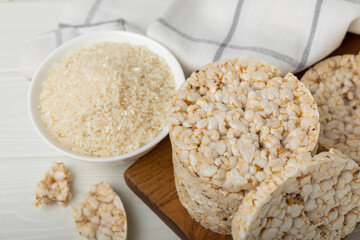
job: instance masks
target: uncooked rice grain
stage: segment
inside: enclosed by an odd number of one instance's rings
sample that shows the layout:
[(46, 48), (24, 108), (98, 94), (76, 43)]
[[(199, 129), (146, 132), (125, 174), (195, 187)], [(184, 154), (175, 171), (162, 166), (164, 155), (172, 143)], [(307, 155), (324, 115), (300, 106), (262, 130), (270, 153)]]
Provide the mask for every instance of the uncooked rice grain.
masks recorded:
[(175, 89), (175, 84), (169, 67), (163, 59), (144, 46), (126, 43), (104, 42), (74, 52), (59, 62), (53, 65), (43, 86), (40, 98), (40, 107), (41, 118), (50, 134), (61, 144), (74, 152), (86, 155), (104, 157), (119, 155), (133, 151), (141, 147), (156, 137), (168, 124), (167, 112), (170, 105), (170, 101)]

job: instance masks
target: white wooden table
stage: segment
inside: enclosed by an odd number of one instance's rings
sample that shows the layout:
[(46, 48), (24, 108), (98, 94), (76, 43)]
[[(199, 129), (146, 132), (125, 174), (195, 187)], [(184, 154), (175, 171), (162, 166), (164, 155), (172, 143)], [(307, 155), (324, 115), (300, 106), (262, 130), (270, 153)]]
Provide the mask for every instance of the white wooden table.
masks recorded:
[[(81, 200), (83, 194), (88, 191), (90, 186), (100, 181), (104, 181), (110, 184), (122, 198), (127, 212), (129, 225), (128, 239), (150, 239), (179, 239), (127, 186), (124, 181), (123, 173), (130, 165), (124, 165), (107, 167), (85, 163), (66, 157), (47, 146), (33, 130), (27, 112), (27, 93), (30, 82), (23, 77), (19, 67), (19, 62), (23, 45), (35, 35), (56, 28), (59, 16), (67, 0), (54, 0), (50, 1), (40, 0), (21, 0), (8, 1), (0, 0), (0, 240), (7, 240), (49, 240), (84, 239), (78, 235), (71, 217), (71, 206)], [(64, 162), (70, 169), (74, 178), (72, 187), (73, 199), (66, 208), (57, 205), (34, 207), (33, 204), (35, 199), (34, 192), (36, 184), (50, 165), (55, 160)]]
[[(30, 82), (23, 77), (19, 67), (19, 62), (23, 45), (35, 35), (56, 28), (59, 16), (67, 0), (0, 0), (0, 240), (52, 240), (83, 239), (77, 233), (71, 217), (71, 206), (78, 202), (91, 185), (103, 180), (110, 184), (122, 198), (127, 212), (129, 225), (128, 239), (144, 239), (148, 240), (179, 239), (124, 183), (123, 173), (130, 165), (110, 166), (103, 166), (84, 163), (64, 156), (47, 146), (33, 130), (27, 112), (27, 93)], [(34, 207), (34, 192), (36, 184), (54, 160), (64, 162), (70, 169), (74, 178), (72, 187), (73, 199), (66, 208), (57, 205)], [(360, 231), (356, 230), (347, 239), (351, 240), (360, 239)]]

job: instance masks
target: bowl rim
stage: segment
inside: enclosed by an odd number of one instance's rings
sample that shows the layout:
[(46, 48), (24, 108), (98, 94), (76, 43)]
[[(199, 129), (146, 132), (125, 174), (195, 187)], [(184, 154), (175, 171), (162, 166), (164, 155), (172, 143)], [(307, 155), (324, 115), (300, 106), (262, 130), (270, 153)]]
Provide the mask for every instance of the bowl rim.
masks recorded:
[[(122, 163), (132, 162), (137, 160), (136, 156), (143, 153), (145, 154), (158, 144), (163, 139), (169, 134), (169, 124), (153, 139), (141, 147), (133, 151), (120, 155), (105, 157), (100, 157), (83, 155), (72, 151), (63, 146), (53, 137), (49, 134), (49, 137), (44, 135), (40, 129), (42, 125), (47, 132), (46, 128), (43, 123), (36, 120), (36, 115), (41, 116), (37, 106), (33, 103), (33, 99), (40, 96), (38, 94), (36, 97), (34, 91), (39, 88), (41, 89), (42, 83), (46, 80), (38, 76), (46, 70), (48, 62), (54, 59), (56, 63), (58, 61), (64, 56), (60, 57), (59, 56), (62, 52), (83, 41), (94, 37), (105, 38), (105, 36), (114, 36), (114, 43), (117, 37), (126, 37), (138, 40), (148, 47), (152, 45), (154, 47), (165, 53), (167, 56), (161, 55), (172, 71), (176, 85), (176, 78), (180, 78), (183, 83), (185, 79), (184, 73), (180, 64), (172, 52), (159, 43), (152, 39), (143, 35), (124, 31), (116, 30), (118, 31), (99, 31), (82, 35), (68, 41), (51, 52), (41, 63), (37, 68), (30, 83), (27, 100), (28, 102), (28, 111), (31, 123), (37, 133), (46, 143), (59, 152), (67, 156), (84, 161), (98, 163), (113, 163), (117, 162)], [(111, 42), (111, 40), (97, 40), (89, 45), (101, 42)], [(67, 53), (65, 55), (85, 47), (75, 47)], [(122, 42), (129, 42), (129, 39), (128, 39)], [(156, 51), (155, 53), (160, 56)], [(177, 89), (180, 86), (176, 86)]]

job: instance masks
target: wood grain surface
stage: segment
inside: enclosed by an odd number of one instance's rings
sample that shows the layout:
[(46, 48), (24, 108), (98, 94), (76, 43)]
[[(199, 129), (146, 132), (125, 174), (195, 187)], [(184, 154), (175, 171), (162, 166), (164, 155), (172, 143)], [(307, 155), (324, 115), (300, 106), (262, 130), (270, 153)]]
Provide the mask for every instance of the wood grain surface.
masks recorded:
[[(129, 187), (182, 239), (190, 240), (195, 239), (231, 240), (231, 236), (225, 236), (218, 234), (206, 229), (192, 219), (183, 207), (178, 199), (174, 183), (173, 169), (171, 156), (171, 142), (167, 136), (159, 145), (148, 154), (140, 159), (124, 172), (125, 180)], [(345, 54), (355, 54), (360, 52), (360, 36), (348, 33), (340, 47), (333, 52), (330, 56)], [(359, 229), (356, 229), (347, 239), (360, 239)], [(300, 78), (306, 70), (296, 74)]]

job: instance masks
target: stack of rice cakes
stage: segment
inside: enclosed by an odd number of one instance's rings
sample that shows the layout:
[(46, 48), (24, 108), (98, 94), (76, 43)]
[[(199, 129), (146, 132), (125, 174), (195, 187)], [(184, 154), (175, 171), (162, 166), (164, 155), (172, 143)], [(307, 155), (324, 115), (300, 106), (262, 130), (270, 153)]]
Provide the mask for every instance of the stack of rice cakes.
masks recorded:
[(170, 111), (170, 136), (172, 144), (175, 181), (180, 201), (194, 219), (207, 228), (223, 234), (230, 234), (232, 219), (247, 192), (254, 189), (271, 176), (282, 171), (293, 154), (308, 154), (315, 149), (320, 129), (318, 112), (315, 102), (307, 88), (292, 73), (281, 78), (281, 73), (271, 65), (261, 61), (250, 60), (230, 59), (209, 64), (192, 74), (176, 93)]

